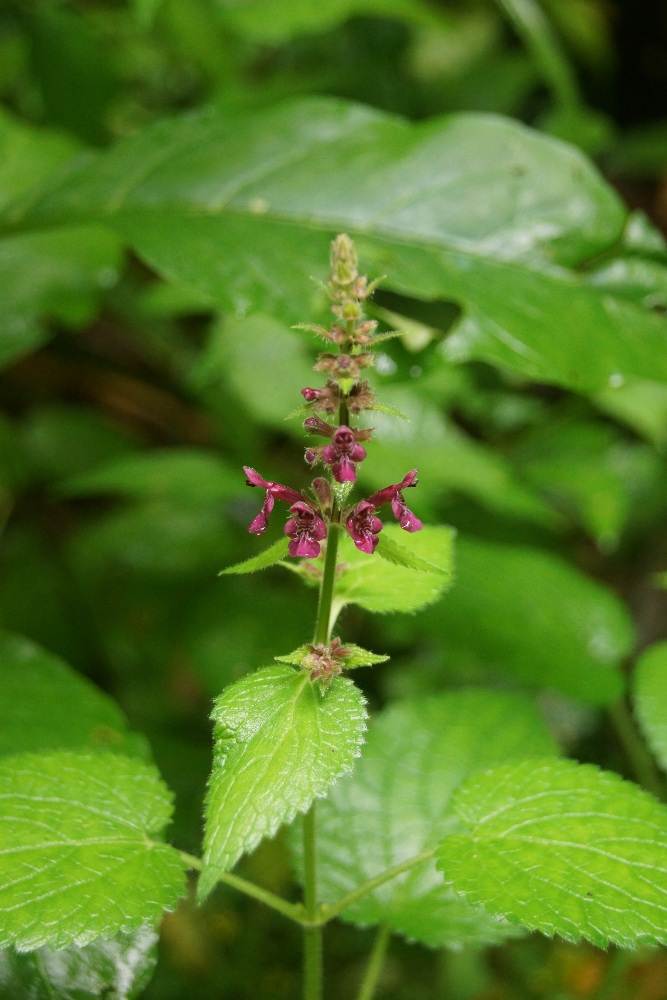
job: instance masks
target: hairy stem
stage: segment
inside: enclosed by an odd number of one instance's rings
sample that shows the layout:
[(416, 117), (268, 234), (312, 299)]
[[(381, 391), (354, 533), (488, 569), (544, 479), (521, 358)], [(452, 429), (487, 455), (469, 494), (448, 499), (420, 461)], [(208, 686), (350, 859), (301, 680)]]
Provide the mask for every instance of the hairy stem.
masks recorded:
[(323, 905), (320, 909), (319, 923), (324, 924), (342, 912), (355, 902), (373, 890), (429, 859), (434, 855), (436, 848), (434, 847), (424, 851), (417, 855), (388, 869), (367, 881), (331, 905)]
[(321, 1000), (322, 992), (322, 928), (316, 924), (317, 912), (316, 832), (316, 805), (314, 801), (304, 819), (303, 828), (304, 871), (304, 897), (305, 915), (311, 926), (305, 927), (304, 950), (304, 1000)]
[(358, 1000), (372, 1000), (376, 989), (386, 954), (391, 932), (387, 925), (381, 925), (378, 931), (358, 996)]
[[(275, 910), (292, 921), (303, 925), (306, 918), (305, 907), (301, 904), (293, 904), (245, 879), (231, 873), (224, 873), (218, 876), (218, 881), (231, 887)], [(197, 871), (202, 871), (202, 863), (200, 859), (181, 851), (180, 855), (185, 864), (190, 868)]]
[(334, 594), (341, 511), (335, 502), (332, 514), (332, 518), (328, 534), (325, 562), (320, 593), (314, 642), (329, 645), (332, 625), (332, 605)]

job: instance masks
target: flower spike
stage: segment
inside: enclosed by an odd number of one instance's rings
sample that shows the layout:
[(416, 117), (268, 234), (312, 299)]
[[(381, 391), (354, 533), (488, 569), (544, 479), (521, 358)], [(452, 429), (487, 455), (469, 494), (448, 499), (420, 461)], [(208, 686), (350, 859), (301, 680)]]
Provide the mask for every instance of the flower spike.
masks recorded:
[(290, 556), (306, 558), (316, 558), (320, 553), (320, 543), (326, 536), (327, 531), (325, 523), (313, 508), (306, 501), (300, 500), (292, 505), (289, 510), (292, 516), (287, 522), (284, 529), (286, 535), (290, 536), (289, 551)]
[(375, 506), (365, 499), (357, 504), (352, 510), (347, 520), (348, 531), (357, 549), (368, 554), (373, 554), (379, 540), (377, 536), (382, 529), (382, 521), (375, 514)]
[(248, 531), (257, 535), (264, 534), (268, 525), (269, 517), (274, 507), (276, 499), (289, 504), (294, 504), (305, 499), (301, 494), (290, 488), (274, 482), (265, 480), (253, 469), (249, 467), (243, 467), (246, 477), (247, 485), (266, 489), (265, 499), (261, 510), (249, 526)]
[(418, 470), (414, 469), (409, 472), (400, 483), (388, 486), (367, 498), (367, 501), (376, 508), (391, 501), (392, 510), (401, 527), (410, 532), (422, 530), (423, 524), (408, 508), (402, 493), (403, 489), (416, 486), (418, 482), (417, 475)]

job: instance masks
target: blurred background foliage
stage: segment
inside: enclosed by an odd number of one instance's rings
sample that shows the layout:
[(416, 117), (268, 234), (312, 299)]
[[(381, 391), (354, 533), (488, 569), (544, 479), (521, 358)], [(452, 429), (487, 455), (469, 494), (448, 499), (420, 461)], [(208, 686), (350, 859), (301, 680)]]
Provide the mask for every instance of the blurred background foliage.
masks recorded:
[[(310, 374), (313, 351), (305, 338), (263, 316), (247, 320), (243, 338), (203, 293), (156, 276), (107, 230), (87, 227), (25, 236), (0, 245), (0, 523), (0, 623), (60, 655), (118, 700), (134, 727), (146, 733), (161, 771), (178, 798), (173, 842), (198, 854), (201, 835), (201, 804), (211, 756), (210, 703), (223, 686), (301, 643), (313, 620), (314, 594), (277, 569), (249, 579), (217, 579), (219, 569), (256, 551), (246, 531), (258, 499), (243, 487), (242, 463), (278, 481), (306, 485), (299, 421), (285, 422)], [(421, 121), (453, 110), (506, 114), (582, 147), (631, 205), (667, 227), (667, 7), (659, 0), (282, 0), (5, 0), (0, 11), (0, 206), (20, 197), (84, 147), (106, 147), (166, 116), (208, 105), (235, 116), (301, 94), (336, 95)], [(378, 444), (364, 474), (374, 490), (419, 463), (430, 468), (413, 500), (420, 517), (452, 523), (460, 532), (458, 583), (444, 602), (414, 617), (373, 618), (351, 607), (343, 623), (345, 638), (393, 657), (388, 665), (358, 675), (374, 709), (391, 699), (476, 681), (533, 687), (553, 727), (578, 756), (629, 773), (619, 738), (599, 704), (598, 672), (665, 636), (665, 595), (658, 576), (667, 556), (667, 385), (645, 380), (587, 395), (533, 383), (478, 361), (451, 366), (439, 347), (455, 314), (384, 291), (376, 296), (375, 315), (391, 327), (399, 314), (403, 338), (389, 342), (373, 377), (381, 398), (410, 413), (412, 432), (378, 414)], [(381, 997), (496, 1000), (583, 997), (650, 1000), (667, 997), (667, 961), (662, 954), (615, 954), (530, 937), (483, 952), (440, 954), (396, 939), (382, 980)], [(165, 921), (159, 968), (145, 995), (153, 1000), (184, 997), (289, 998), (298, 992), (300, 936), (253, 903), (222, 890), (200, 911), (186, 905)], [(341, 925), (328, 934), (330, 996), (349, 996), (358, 980), (371, 942), (367, 935)], [(279, 837), (242, 862), (242, 871), (279, 892), (293, 891), (289, 862)], [(587, 647), (585, 617), (598, 620), (599, 650)], [(665, 288), (652, 305), (665, 311)]]

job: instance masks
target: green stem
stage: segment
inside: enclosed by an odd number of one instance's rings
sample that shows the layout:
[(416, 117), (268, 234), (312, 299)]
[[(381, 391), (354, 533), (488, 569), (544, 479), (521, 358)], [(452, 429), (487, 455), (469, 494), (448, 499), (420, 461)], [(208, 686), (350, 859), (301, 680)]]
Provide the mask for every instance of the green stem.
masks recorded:
[(661, 800), (665, 800), (665, 787), (654, 765), (651, 757), (636, 729), (632, 716), (624, 700), (620, 700), (609, 708), (611, 718), (619, 738), (627, 755), (636, 776), (641, 785)]
[(316, 805), (314, 801), (304, 819), (303, 827), (304, 895), (305, 915), (310, 924), (305, 930), (304, 946), (304, 1000), (321, 1000), (322, 992), (322, 933), (321, 926), (317, 925), (317, 869), (316, 846)]
[[(305, 909), (302, 904), (293, 904), (245, 879), (231, 873), (224, 873), (218, 876), (219, 881), (262, 903), (293, 921), (303, 925), (306, 918)], [(202, 871), (202, 863), (200, 859), (181, 851), (180, 855), (185, 864), (190, 868), (197, 871)]]
[(364, 883), (331, 905), (320, 906), (318, 922), (322, 924), (326, 923), (365, 895), (401, 874), (408, 871), (434, 856), (436, 848), (432, 847), (407, 860), (388, 869)]
[(549, 21), (536, 0), (496, 0), (497, 5), (501, 8), (530, 54), (543, 80), (551, 91), (555, 102), (561, 108), (578, 107), (582, 103), (576, 78)]
[(336, 503), (334, 503), (331, 522), (329, 528), (324, 568), (320, 592), (314, 643), (329, 644), (332, 625), (331, 614), (335, 583), (340, 519), (341, 513)]
[(378, 931), (358, 996), (358, 1000), (372, 1000), (375, 992), (386, 955), (391, 932), (387, 925), (381, 925)]

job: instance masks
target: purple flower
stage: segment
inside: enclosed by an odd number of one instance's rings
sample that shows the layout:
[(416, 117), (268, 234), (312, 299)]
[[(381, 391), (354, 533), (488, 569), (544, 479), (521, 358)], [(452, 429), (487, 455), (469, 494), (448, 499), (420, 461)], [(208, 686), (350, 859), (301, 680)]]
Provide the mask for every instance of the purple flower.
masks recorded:
[(418, 482), (417, 477), (417, 468), (409, 472), (400, 483), (388, 486), (367, 498), (367, 501), (376, 508), (391, 501), (392, 510), (401, 527), (406, 531), (415, 532), (422, 529), (423, 523), (408, 509), (402, 493), (403, 489), (416, 486)]
[(261, 510), (249, 526), (248, 531), (259, 536), (264, 533), (268, 525), (269, 516), (273, 509), (276, 499), (292, 505), (298, 502), (305, 502), (303, 496), (296, 491), (277, 483), (264, 480), (256, 471), (249, 467), (243, 467), (246, 477), (246, 482), (249, 486), (265, 488), (266, 492), (264, 503)]
[(340, 483), (356, 481), (356, 469), (355, 464), (363, 460), (366, 456), (366, 450), (355, 439), (355, 432), (350, 428), (344, 425), (337, 428), (333, 436), (331, 444), (326, 446), (322, 452), (322, 460), (326, 463), (331, 465), (334, 478)]
[(291, 556), (306, 558), (316, 558), (320, 553), (320, 543), (326, 536), (327, 530), (324, 521), (310, 505), (301, 498), (289, 508), (292, 517), (286, 523), (284, 531), (290, 537), (289, 552)]
[(375, 506), (367, 500), (363, 500), (353, 508), (347, 521), (347, 527), (350, 535), (357, 549), (368, 554), (373, 554), (378, 543), (378, 535), (382, 528), (382, 521), (374, 514)]

